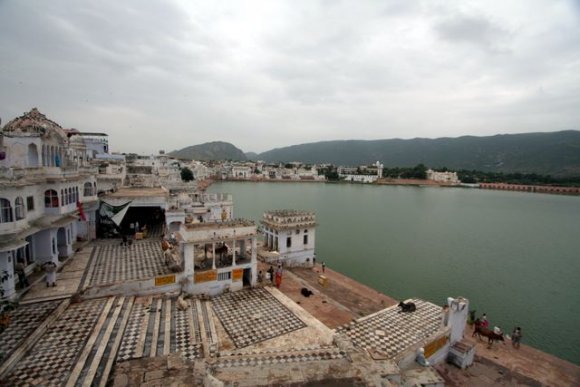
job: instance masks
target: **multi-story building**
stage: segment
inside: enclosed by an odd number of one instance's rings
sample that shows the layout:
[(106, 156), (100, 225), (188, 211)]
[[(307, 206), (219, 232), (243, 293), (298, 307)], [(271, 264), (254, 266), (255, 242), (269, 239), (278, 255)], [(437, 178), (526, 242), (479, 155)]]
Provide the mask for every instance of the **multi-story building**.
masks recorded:
[(6, 298), (13, 298), (18, 281), (15, 271), (16, 263), (22, 263), (28, 274), (37, 266), (50, 261), (59, 266), (59, 258), (67, 257), (73, 253), (73, 245), (77, 239), (90, 239), (95, 237), (96, 210), (98, 205), (96, 171), (91, 165), (92, 151), (85, 146), (82, 138), (76, 130), (66, 130), (35, 109), (7, 123), (2, 129), (0, 136), (0, 271), (7, 279), (1, 284)]
[(315, 236), (316, 218), (314, 212), (294, 210), (274, 210), (264, 212), (262, 222), (262, 232), (265, 238), (264, 247), (269, 252), (273, 252), (276, 254), (263, 254), (266, 259), (272, 261), (278, 261), (287, 265), (291, 266), (312, 264), (312, 261), (315, 256)]

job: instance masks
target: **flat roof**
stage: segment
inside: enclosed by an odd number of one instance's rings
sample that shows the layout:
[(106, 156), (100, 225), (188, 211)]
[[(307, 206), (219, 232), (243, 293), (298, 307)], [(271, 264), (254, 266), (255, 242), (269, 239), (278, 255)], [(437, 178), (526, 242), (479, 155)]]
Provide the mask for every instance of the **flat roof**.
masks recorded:
[(344, 326), (337, 328), (337, 332), (346, 334), (356, 347), (370, 351), (377, 351), (385, 354), (387, 358), (392, 358), (420, 342), (427, 340), (442, 328), (442, 320), (441, 307), (429, 302), (419, 299), (412, 299), (411, 302), (415, 303), (417, 310), (413, 312), (401, 313), (398, 306), (393, 306), (352, 322)]
[(123, 187), (115, 192), (106, 194), (105, 197), (111, 197), (115, 198), (122, 197), (143, 197), (164, 196), (168, 196), (168, 191), (161, 187)]

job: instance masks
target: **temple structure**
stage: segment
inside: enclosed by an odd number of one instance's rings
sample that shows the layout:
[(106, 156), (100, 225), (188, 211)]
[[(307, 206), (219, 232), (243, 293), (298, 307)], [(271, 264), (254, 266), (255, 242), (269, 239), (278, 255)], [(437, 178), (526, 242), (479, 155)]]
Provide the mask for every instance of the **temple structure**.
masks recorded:
[(279, 262), (290, 266), (307, 265), (311, 265), (315, 256), (315, 239), (316, 217), (314, 212), (295, 210), (274, 210), (264, 212), (262, 222), (262, 229), (265, 239), (264, 246), (267, 251), (274, 254), (263, 254), (266, 260)]

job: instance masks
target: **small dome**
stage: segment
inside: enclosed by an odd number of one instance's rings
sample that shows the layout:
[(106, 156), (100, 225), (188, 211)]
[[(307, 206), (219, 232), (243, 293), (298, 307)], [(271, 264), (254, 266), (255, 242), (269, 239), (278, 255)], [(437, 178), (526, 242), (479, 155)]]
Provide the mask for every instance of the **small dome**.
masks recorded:
[(66, 139), (66, 135), (63, 129), (60, 125), (49, 119), (43, 114), (39, 112), (37, 108), (33, 108), (28, 112), (19, 117), (12, 120), (5, 125), (2, 131), (5, 133), (9, 133), (36, 134), (43, 135), (52, 130), (64, 139)]

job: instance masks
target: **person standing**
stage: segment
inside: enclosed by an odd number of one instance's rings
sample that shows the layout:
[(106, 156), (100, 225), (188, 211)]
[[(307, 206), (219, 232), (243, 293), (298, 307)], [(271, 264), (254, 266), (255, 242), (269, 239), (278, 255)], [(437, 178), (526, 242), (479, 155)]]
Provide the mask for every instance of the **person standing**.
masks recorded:
[(54, 262), (50, 261), (48, 261), (43, 265), (46, 272), (46, 279), (47, 287), (51, 287), (49, 286), (55, 287), (56, 285), (56, 272), (57, 266)]
[(25, 270), (25, 266), (23, 262), (17, 262), (15, 266), (15, 270), (17, 274), (21, 289), (23, 289), (30, 286), (30, 284), (26, 275)]
[(270, 269), (269, 267), (268, 271), (271, 283), (274, 284), (275, 282), (274, 274), (274, 270), (272, 265), (270, 265)]
[(521, 329), (520, 327), (516, 327), (513, 331), (511, 341), (512, 339), (512, 346), (517, 349), (521, 348), (520, 347), (520, 343), (522, 336)]
[(322, 269), (322, 272), (325, 273), (325, 268), (326, 266), (324, 260), (321, 265)]
[(279, 288), (280, 288), (282, 279), (282, 275), (283, 271), (281, 264), (279, 264), (275, 274), (276, 287)]

